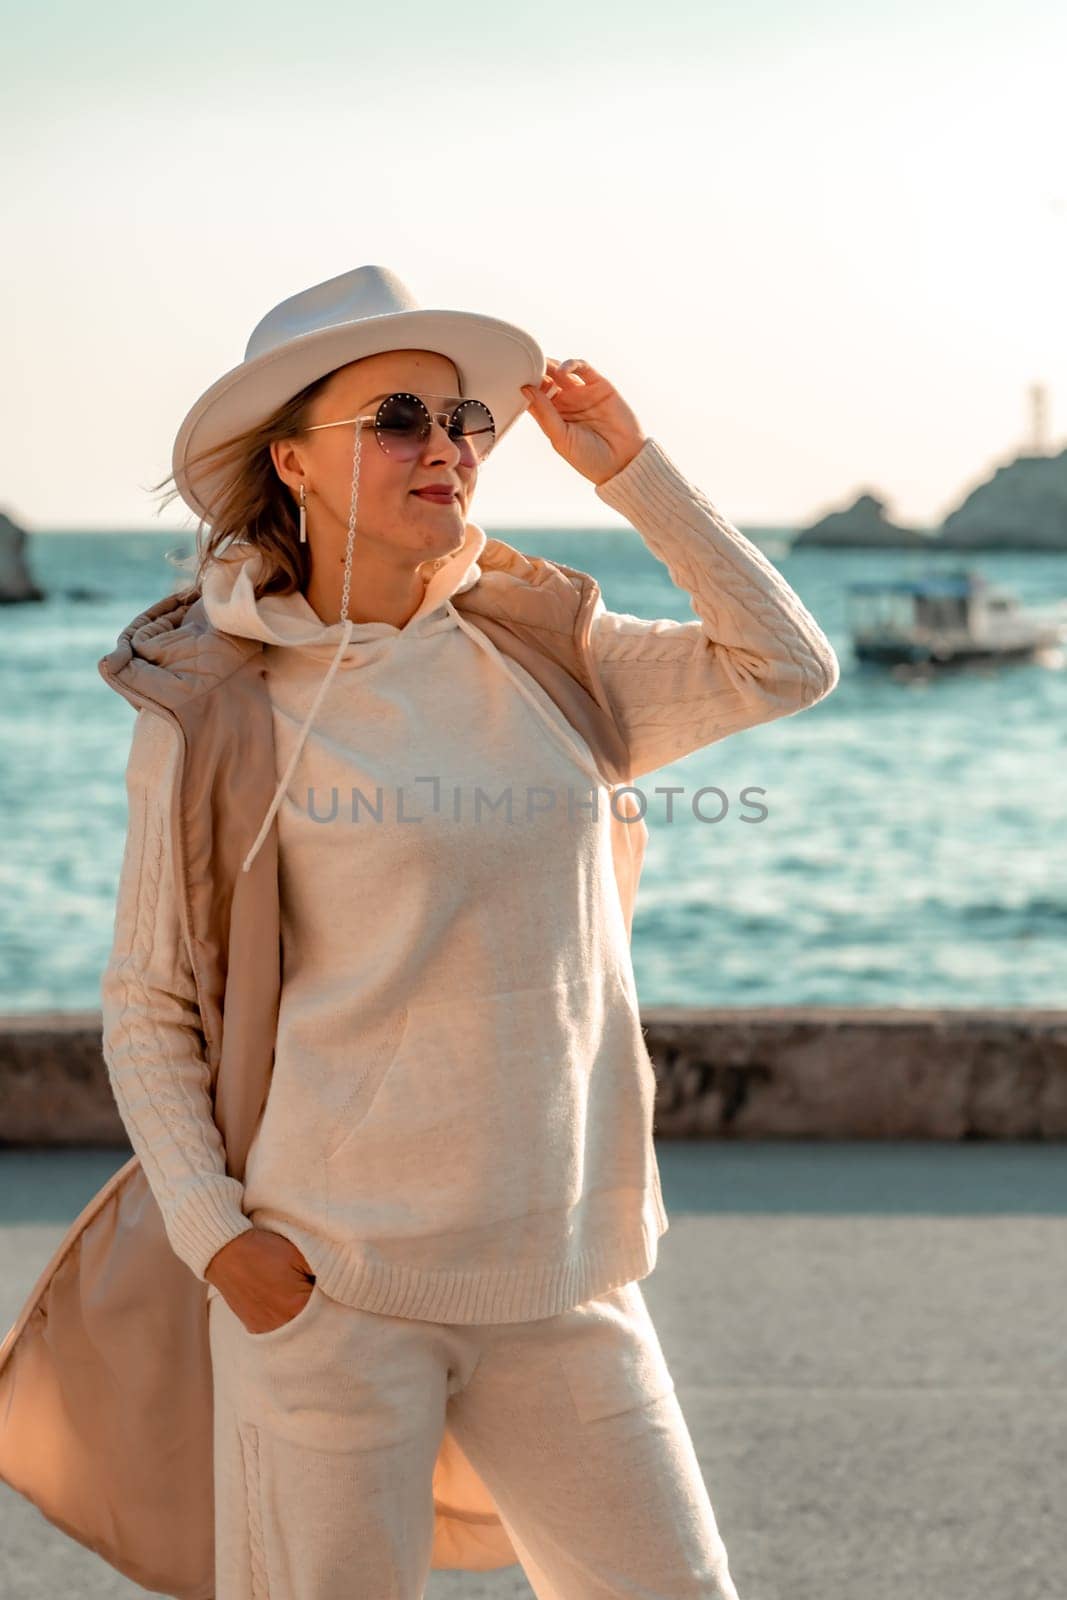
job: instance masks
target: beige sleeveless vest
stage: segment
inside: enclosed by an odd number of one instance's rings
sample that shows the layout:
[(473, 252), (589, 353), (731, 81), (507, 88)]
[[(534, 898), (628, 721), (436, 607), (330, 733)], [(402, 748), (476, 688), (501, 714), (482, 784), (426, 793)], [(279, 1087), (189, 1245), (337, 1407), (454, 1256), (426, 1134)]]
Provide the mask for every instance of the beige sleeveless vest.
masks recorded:
[[(189, 1600), (211, 1600), (214, 1594), (213, 1413), (206, 1287), (173, 1251), (138, 1157), (134, 1156), (102, 1187), (70, 1226), (0, 1348), (0, 1477), (57, 1526), (146, 1589)], [(260, 642), (218, 632), (211, 624), (196, 589), (162, 598), (133, 620), (98, 666), (106, 682), (135, 706), (169, 718), (181, 732), (182, 758), (171, 804), (183, 930), (193, 968), (219, 1129), (226, 1149), (228, 1174), (240, 1177), (271, 1079), (281, 976), (276, 821), (247, 874), (239, 869), (269, 804), (276, 778), (272, 720)], [(599, 586), (592, 576), (489, 539), (479, 558), (481, 578), (452, 601), (505, 654), (533, 676), (587, 743), (608, 783), (629, 783), (626, 743), (611, 711), (588, 643)], [(434, 1568), (490, 1569), (519, 1561), (490, 1494), (447, 1428), (434, 1469)], [(611, 801), (609, 813), (616, 878), (628, 932), (648, 835), (633, 792), (624, 790)]]

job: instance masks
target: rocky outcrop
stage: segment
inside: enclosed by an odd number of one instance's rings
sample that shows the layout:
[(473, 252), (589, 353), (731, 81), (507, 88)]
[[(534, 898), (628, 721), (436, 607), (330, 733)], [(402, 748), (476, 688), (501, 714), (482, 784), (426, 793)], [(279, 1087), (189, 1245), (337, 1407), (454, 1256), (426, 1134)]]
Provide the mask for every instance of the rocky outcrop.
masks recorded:
[(992, 476), (973, 488), (957, 508), (946, 516), (939, 531), (939, 542), (945, 547), (975, 549), (1005, 548), (1045, 550), (1067, 550), (1067, 448), (1055, 455), (1022, 455), (996, 468)]
[(892, 523), (886, 515), (886, 503), (868, 490), (860, 494), (849, 508), (830, 513), (808, 527), (799, 531), (791, 548), (796, 549), (804, 546), (881, 548), (888, 547), (928, 547), (932, 541), (928, 533)]
[(45, 597), (44, 591), (34, 583), (28, 567), (26, 546), (28, 539), (26, 531), (13, 522), (5, 513), (0, 512), (0, 603), (13, 603), (23, 601), (42, 601)]

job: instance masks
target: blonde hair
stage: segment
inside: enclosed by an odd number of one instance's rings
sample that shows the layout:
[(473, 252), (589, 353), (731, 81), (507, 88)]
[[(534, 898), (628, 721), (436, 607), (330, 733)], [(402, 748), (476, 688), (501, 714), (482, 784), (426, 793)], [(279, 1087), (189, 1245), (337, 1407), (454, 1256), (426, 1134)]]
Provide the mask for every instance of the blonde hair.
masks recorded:
[[(226, 553), (235, 543), (254, 546), (260, 553), (260, 576), (253, 587), (257, 598), (266, 593), (287, 594), (304, 590), (310, 577), (310, 544), (300, 544), (297, 501), (276, 471), (270, 449), (272, 442), (296, 436), (309, 424), (312, 402), (333, 375), (332, 370), (298, 392), (260, 423), (189, 459), (191, 465), (213, 460), (219, 468), (228, 469), (225, 488), (214, 503), (212, 523), (201, 517), (196, 532), (196, 549), (194, 555), (171, 563), (194, 575), (185, 593), (198, 591), (208, 566), (214, 561), (227, 559)], [(179, 494), (173, 473), (149, 488), (155, 493), (173, 482), (174, 488), (162, 498), (160, 510)]]

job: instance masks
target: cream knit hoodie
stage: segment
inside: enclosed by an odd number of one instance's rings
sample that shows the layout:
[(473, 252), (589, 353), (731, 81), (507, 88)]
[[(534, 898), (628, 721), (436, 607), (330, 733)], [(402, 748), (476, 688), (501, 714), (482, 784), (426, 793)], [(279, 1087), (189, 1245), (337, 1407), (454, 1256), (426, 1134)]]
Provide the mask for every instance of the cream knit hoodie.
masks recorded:
[[(302, 595), (254, 597), (257, 555), (215, 566), (204, 581), (204, 605), (217, 629), (263, 641), (280, 781), (253, 852), (277, 810), (283, 980), (271, 1087), (241, 1183), (227, 1176), (196, 1023), (195, 990), (179, 932), (166, 797), (177, 770), (176, 732), (162, 717), (138, 713), (128, 768), (130, 827), (118, 898), (114, 950), (102, 981), (105, 1056), (119, 1110), (157, 1198), (174, 1248), (200, 1278), (218, 1248), (255, 1222), (296, 1242), (327, 1295), (364, 1309), (443, 1321), (492, 1322), (543, 1318), (652, 1270), (666, 1219), (652, 1137), (655, 1077), (642, 1036), (629, 945), (613, 871), (608, 818), (610, 791), (585, 743), (538, 684), (451, 605), (451, 596), (478, 581), (485, 532), (469, 522), (464, 547), (434, 577), (408, 623), (323, 624)], [(595, 492), (629, 519), (692, 602), (699, 621), (646, 620), (597, 608), (592, 641), (605, 686), (629, 742), (634, 780), (738, 730), (804, 709), (835, 687), (838, 665), (827, 638), (774, 566), (684, 478), (657, 442), (648, 438), (634, 461)]]

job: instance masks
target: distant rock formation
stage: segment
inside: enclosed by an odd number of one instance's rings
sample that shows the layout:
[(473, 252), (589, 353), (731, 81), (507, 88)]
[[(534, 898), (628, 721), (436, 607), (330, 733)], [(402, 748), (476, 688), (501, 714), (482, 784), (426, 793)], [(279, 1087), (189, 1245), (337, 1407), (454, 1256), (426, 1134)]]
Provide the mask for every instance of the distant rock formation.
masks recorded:
[(817, 546), (878, 548), (891, 547), (929, 547), (934, 541), (929, 533), (895, 524), (886, 517), (886, 503), (868, 490), (860, 494), (849, 508), (830, 513), (808, 527), (799, 531), (791, 546), (794, 550), (805, 545)]
[(45, 594), (34, 582), (29, 571), (26, 558), (27, 533), (4, 513), (0, 511), (0, 603), (9, 603), (45, 600)]
[(1021, 455), (994, 470), (993, 476), (970, 491), (960, 505), (946, 516), (939, 531), (939, 543), (947, 547), (975, 549), (1003, 548), (1049, 550), (1067, 550), (1067, 448), (1056, 455)]

